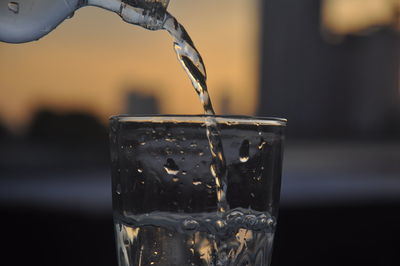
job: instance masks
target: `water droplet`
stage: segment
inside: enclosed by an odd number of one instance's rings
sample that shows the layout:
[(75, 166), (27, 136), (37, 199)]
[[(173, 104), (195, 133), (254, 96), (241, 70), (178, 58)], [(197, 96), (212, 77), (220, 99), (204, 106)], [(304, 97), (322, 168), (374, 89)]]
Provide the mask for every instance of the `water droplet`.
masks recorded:
[(119, 184), (117, 184), (116, 189), (116, 193), (119, 195), (121, 195), (121, 185)]
[(164, 168), (167, 173), (171, 175), (177, 175), (179, 172), (179, 168), (178, 166), (173, 159), (169, 158), (168, 157), (166, 164), (165, 163)]
[(186, 153), (182, 150), (181, 149), (180, 154), (184, 154)]
[(185, 221), (184, 219), (183, 225), (182, 223), (183, 227), (184, 230), (193, 231), (197, 229), (199, 225), (197, 221), (192, 219), (186, 219)]
[(174, 182), (178, 182), (179, 180), (179, 178), (175, 176), (175, 177), (172, 178), (173, 183)]
[(9, 2), (8, 5), (8, 9), (14, 13), (17, 14), (19, 13), (19, 3), (17, 2)]
[(153, 129), (152, 132), (154, 134), (157, 132)]
[(182, 171), (182, 175), (187, 175), (187, 171)]
[(240, 162), (242, 162), (243, 163), (248, 161), (249, 159), (249, 141), (244, 139), (241, 145), (239, 150)]
[(262, 150), (267, 143), (262, 137), (258, 146), (258, 149), (261, 150)]
[(254, 193), (250, 193), (250, 196), (253, 198), (255, 198), (255, 194)]
[(140, 145), (142, 146), (146, 145), (146, 142), (141, 142)]
[(76, 12), (72, 12), (68, 15), (67, 19), (70, 19), (74, 17), (75, 13)]
[(197, 146), (197, 144), (195, 143), (191, 143), (190, 146), (192, 148), (196, 148)]
[(140, 173), (144, 172), (143, 171), (143, 169), (139, 168), (136, 170)]
[(200, 153), (197, 155), (202, 156), (204, 155), (204, 152), (198, 152)]
[(192, 181), (193, 185), (197, 186), (202, 184), (202, 182), (200, 181), (193, 181), (193, 183)]

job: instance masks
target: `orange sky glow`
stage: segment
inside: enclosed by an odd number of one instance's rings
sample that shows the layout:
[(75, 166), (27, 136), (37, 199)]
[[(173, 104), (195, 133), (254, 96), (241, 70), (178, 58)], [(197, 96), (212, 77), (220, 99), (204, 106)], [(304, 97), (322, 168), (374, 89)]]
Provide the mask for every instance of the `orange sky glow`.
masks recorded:
[[(15, 128), (25, 126), (37, 108), (45, 107), (60, 111), (78, 110), (91, 112), (105, 122), (110, 115), (123, 113), (125, 109), (124, 95), (129, 91), (138, 91), (155, 96), (160, 100), (161, 113), (186, 114), (202, 113), (201, 106), (189, 81), (177, 60), (172, 47), (172, 40), (165, 31), (151, 32), (125, 23), (115, 14), (93, 7), (85, 7), (78, 11), (73, 18), (65, 21), (55, 30), (37, 42), (16, 45), (0, 43), (0, 120)], [(258, 38), (259, 30), (258, 1), (240, 0), (184, 0), (171, 1), (169, 9), (187, 29), (204, 59), (207, 68), (210, 93), (218, 113), (223, 95), (229, 94), (230, 112), (237, 114), (253, 114), (257, 108), (256, 103), (258, 83)]]

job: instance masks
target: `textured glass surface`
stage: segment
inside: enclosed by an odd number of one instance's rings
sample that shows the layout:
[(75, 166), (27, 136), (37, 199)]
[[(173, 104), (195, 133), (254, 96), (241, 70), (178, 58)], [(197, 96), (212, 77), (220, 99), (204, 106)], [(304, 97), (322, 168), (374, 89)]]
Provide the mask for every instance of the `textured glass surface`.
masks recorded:
[(228, 170), (227, 199), (230, 209), (222, 213), (217, 212), (216, 181), (210, 171), (211, 156), (205, 129), (205, 118), (201, 116), (171, 117), (115, 117), (111, 119), (110, 135), (112, 162), (113, 192), (113, 204), (119, 259), (119, 265), (268, 265), (270, 259), (279, 201), (284, 121), (247, 118), (217, 118), (221, 133)]

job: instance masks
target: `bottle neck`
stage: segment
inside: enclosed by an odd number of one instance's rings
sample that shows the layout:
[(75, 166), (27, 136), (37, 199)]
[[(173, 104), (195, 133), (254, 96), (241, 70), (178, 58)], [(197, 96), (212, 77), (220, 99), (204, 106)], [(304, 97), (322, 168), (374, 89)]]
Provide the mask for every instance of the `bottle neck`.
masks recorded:
[(153, 30), (157, 30), (162, 29), (166, 16), (169, 0), (125, 0), (86, 0), (84, 5), (93, 6), (99, 7), (116, 13), (121, 16), (122, 19), (128, 23), (141, 26), (148, 29)]

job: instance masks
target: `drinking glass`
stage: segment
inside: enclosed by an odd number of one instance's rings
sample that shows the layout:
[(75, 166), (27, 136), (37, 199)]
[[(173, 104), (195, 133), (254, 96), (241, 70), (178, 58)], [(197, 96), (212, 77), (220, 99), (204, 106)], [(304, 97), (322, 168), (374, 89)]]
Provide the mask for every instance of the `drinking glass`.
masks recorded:
[(227, 169), (226, 184), (226, 198), (229, 208), (225, 212), (218, 211), (217, 182), (210, 169), (212, 159), (206, 132), (206, 116), (164, 116), (115, 116), (110, 119), (110, 140), (112, 167), (113, 210), (119, 266), (148, 265), (159, 265), (164, 266), (181, 265), (254, 265), (261, 266), (270, 264), (273, 239), (277, 219), (280, 191), (285, 120), (276, 118), (265, 118), (234, 116), (214, 116), (218, 125), (223, 146)]

